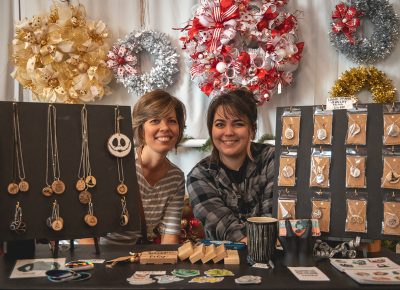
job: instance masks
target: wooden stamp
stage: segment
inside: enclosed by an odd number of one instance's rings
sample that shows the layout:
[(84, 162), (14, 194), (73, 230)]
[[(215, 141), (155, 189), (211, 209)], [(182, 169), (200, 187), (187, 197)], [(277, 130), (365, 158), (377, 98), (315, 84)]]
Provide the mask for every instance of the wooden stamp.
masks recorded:
[(140, 255), (140, 264), (175, 264), (177, 263), (177, 259), (178, 253), (177, 251), (145, 251), (147, 252), (142, 252)]
[(206, 247), (204, 256), (201, 259), (201, 260), (203, 264), (206, 263), (216, 257), (216, 248), (214, 244), (210, 244), (212, 245), (206, 246)]
[(178, 248), (178, 256), (181, 261), (185, 260), (185, 259), (189, 258), (189, 256), (193, 254), (193, 246), (191, 242), (190, 241), (186, 241), (182, 246)]
[(215, 253), (216, 251), (216, 255), (213, 259), (213, 262), (216, 263), (217, 263), (222, 260), (227, 256), (226, 250), (224, 244), (222, 244), (216, 248)]
[(190, 255), (189, 259), (192, 264), (195, 263), (200, 260), (204, 256), (205, 252), (205, 248), (204, 244), (199, 244), (201, 245), (195, 246), (193, 253), (193, 254)]
[(239, 255), (237, 250), (227, 250), (227, 255), (224, 259), (224, 264), (231, 265), (238, 265), (240, 264), (240, 260)]

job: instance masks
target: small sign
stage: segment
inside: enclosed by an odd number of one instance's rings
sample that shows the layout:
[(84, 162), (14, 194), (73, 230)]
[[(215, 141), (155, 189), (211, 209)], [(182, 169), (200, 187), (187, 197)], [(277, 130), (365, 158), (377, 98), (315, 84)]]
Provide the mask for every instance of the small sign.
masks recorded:
[(303, 281), (329, 281), (330, 279), (320, 270), (316, 267), (288, 267), (289, 270), (295, 275), (298, 280)]
[(326, 110), (331, 110), (346, 109), (350, 109), (354, 108), (354, 105), (357, 101), (357, 99), (353, 97), (331, 97), (327, 99)]

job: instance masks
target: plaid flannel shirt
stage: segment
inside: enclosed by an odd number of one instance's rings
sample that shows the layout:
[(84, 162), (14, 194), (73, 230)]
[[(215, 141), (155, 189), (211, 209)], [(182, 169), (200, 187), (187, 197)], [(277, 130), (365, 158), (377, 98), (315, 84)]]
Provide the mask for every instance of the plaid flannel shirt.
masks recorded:
[(274, 155), (275, 149), (272, 145), (264, 144), (252, 143), (251, 148), (254, 159), (254, 161), (249, 160), (246, 170), (246, 178), (241, 184), (237, 185), (230, 180), (225, 170), (219, 165), (219, 161), (210, 156), (202, 160), (192, 169), (187, 178), (187, 188), (191, 204), (195, 217), (201, 221), (204, 227), (206, 238), (214, 240), (221, 240), (238, 241), (246, 236), (245, 221), (247, 217), (254, 216), (271, 216), (272, 212), (272, 196), (274, 173)]

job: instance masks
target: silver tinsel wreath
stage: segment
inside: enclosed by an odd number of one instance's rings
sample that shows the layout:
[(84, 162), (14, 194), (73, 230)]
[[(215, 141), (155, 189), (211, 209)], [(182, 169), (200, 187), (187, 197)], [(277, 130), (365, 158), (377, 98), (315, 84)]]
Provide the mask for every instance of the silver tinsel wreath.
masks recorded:
[(117, 45), (125, 45), (132, 53), (136, 55), (138, 59), (141, 52), (145, 51), (154, 57), (153, 67), (147, 72), (128, 75), (121, 77), (116, 76), (118, 82), (121, 82), (124, 86), (128, 88), (128, 92), (136, 92), (140, 95), (158, 88), (163, 89), (174, 83), (174, 74), (178, 72), (178, 55), (172, 46), (169, 40), (165, 34), (154, 30), (144, 30), (140, 31), (133, 31), (124, 39), (119, 41)]
[(398, 17), (394, 10), (393, 6), (386, 0), (351, 0), (346, 2), (350, 6), (354, 6), (358, 12), (363, 14), (363, 17), (368, 17), (374, 26), (374, 30), (370, 38), (366, 38), (356, 34), (355, 36), (356, 44), (351, 44), (346, 36), (342, 33), (337, 34), (331, 31), (329, 35), (331, 43), (334, 46), (342, 53), (355, 62), (361, 64), (372, 64), (387, 57), (392, 51), (399, 37), (399, 28), (400, 22)]

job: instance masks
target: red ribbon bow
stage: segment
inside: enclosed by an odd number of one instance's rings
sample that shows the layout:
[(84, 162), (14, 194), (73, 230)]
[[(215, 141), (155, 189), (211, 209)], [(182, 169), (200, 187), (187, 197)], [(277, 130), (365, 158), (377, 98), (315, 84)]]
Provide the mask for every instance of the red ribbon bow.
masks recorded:
[(355, 39), (354, 41), (353, 35), (357, 29), (360, 25), (360, 21), (359, 14), (354, 6), (349, 7), (343, 3), (336, 5), (335, 9), (332, 13), (332, 20), (338, 20), (331, 24), (333, 33), (343, 33), (348, 39), (351, 44), (355, 44)]

